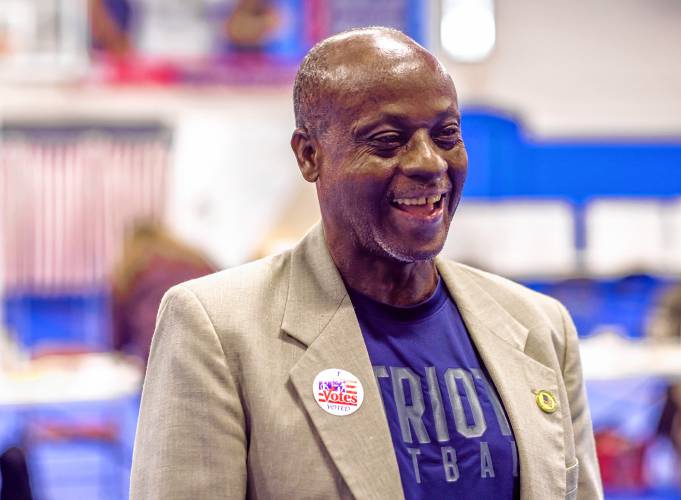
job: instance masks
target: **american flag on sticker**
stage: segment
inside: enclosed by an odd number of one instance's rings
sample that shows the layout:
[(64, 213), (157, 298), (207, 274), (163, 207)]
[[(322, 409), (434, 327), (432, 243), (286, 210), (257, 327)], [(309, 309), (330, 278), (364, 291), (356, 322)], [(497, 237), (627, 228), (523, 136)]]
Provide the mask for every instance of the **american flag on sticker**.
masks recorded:
[(343, 370), (332, 370), (321, 371), (315, 379), (314, 384), (315, 397), (320, 407), (329, 413), (336, 415), (347, 415), (352, 413), (357, 410), (362, 403), (363, 397), (363, 389), (358, 379), (348, 372)]
[(357, 383), (356, 381), (336, 380), (329, 381), (320, 382), (320, 386), (319, 388), (320, 392), (325, 390), (339, 393), (356, 394)]

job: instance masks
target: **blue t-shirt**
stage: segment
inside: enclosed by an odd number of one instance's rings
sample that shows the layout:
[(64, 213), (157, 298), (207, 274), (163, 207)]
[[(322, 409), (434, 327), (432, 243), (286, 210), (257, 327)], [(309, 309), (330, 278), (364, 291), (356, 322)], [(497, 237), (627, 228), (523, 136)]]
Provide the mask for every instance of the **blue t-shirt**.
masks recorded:
[(513, 433), (497, 393), (471, 341), (458, 309), (440, 280), (434, 294), (423, 303), (409, 307), (397, 307), (378, 302), (354, 290), (350, 293), (381, 394), (391, 433), (405, 496), (408, 500), (449, 498), (502, 500), (519, 498), (518, 458)]

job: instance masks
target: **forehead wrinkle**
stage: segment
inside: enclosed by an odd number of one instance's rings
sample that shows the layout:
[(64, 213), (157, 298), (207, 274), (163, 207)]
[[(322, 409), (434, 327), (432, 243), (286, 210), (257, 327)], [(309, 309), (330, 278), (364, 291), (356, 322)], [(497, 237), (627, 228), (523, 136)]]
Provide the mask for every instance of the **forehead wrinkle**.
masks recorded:
[[(321, 92), (342, 93), (346, 96), (348, 92), (365, 92), (378, 87), (382, 87), (392, 79), (404, 79), (407, 75), (418, 73), (424, 69), (423, 59), (418, 57), (376, 60), (364, 62), (354, 61), (338, 63), (327, 68), (321, 80), (322, 84), (319, 89)], [(367, 93), (363, 97), (369, 100), (371, 94)]]
[[(432, 77), (437, 79), (436, 88), (440, 89), (440, 95), (436, 97), (436, 103), (429, 107), (439, 108), (443, 112), (450, 110), (457, 111), (458, 101), (456, 91), (449, 75), (423, 67), (417, 59), (390, 65), (373, 66), (370, 71), (358, 71), (353, 68), (357, 65), (344, 65), (332, 70), (324, 80), (324, 85), (320, 89), (319, 98), (329, 104), (328, 110), (332, 111), (336, 106), (339, 100), (342, 100), (342, 111), (358, 107), (365, 110), (370, 106), (380, 105), (382, 109), (390, 105), (390, 99), (394, 98), (395, 106), (405, 98), (400, 88), (394, 88), (390, 80), (400, 80), (411, 78), (414, 82), (414, 94), (425, 96), (419, 83)], [(424, 75), (424, 68), (428, 74)]]
[(409, 43), (393, 37), (383, 36), (366, 37), (345, 39), (332, 44), (342, 46), (343, 50), (333, 51), (325, 57), (322, 79), (323, 84), (319, 90), (359, 91), (381, 85), (392, 78), (400, 79), (425, 72), (431, 72), (432, 76), (438, 76), (449, 85), (453, 85), (451, 77), (438, 59), (414, 42)]
[(431, 67), (438, 65), (437, 60), (428, 52), (411, 39), (393, 34), (376, 33), (369, 30), (364, 33), (344, 33), (329, 39), (324, 49), (324, 80), (330, 83), (334, 82), (341, 83), (350, 81), (351, 77), (364, 76), (369, 80), (374, 79), (377, 73), (389, 73), (397, 75), (416, 70), (424, 65)]

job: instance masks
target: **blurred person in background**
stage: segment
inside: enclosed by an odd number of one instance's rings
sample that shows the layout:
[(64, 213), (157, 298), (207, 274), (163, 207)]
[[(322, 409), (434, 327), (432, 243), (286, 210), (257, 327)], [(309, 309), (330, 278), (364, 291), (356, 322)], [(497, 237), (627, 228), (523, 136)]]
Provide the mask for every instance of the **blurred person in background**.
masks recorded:
[[(677, 284), (661, 294), (648, 319), (646, 334), (649, 339), (662, 343), (681, 343), (681, 284)], [(671, 443), (675, 452), (676, 484), (681, 486), (681, 383), (676, 382), (668, 387), (665, 397), (665, 401), (657, 429), (657, 434)]]
[(0, 454), (0, 500), (32, 500), (32, 496), (26, 460), (24, 453), (20, 448), (12, 447)]
[(216, 268), (198, 251), (174, 237), (160, 223), (144, 222), (135, 226), (124, 242), (122, 256), (113, 274), (113, 348), (134, 355), (146, 363), (153, 333), (158, 309), (164, 293), (173, 286), (184, 281), (215, 272)]
[(89, 0), (88, 5), (90, 17), (91, 38), (96, 48), (102, 50), (115, 57), (123, 57), (132, 53), (132, 44), (128, 32), (131, 16), (131, 6), (127, 0), (108, 1), (104, 0)]
[(231, 14), (224, 24), (224, 30), (228, 39), (235, 47), (245, 50), (259, 50), (269, 42), (281, 25), (281, 14), (270, 0), (238, 0)]
[[(8, 443), (0, 444), (0, 500), (31, 500), (32, 496), (26, 459), (23, 449), (16, 446), (7, 447)], [(10, 371), (20, 359), (18, 347), (6, 329), (0, 323), (0, 380), (5, 370)]]
[(364, 498), (389, 499), (476, 498), (550, 500), (602, 498), (591, 423), (581, 372), (577, 335), (569, 314), (559, 302), (502, 278), (439, 257), (463, 188), (468, 162), (461, 135), (458, 101), (452, 79), (434, 56), (403, 33), (385, 28), (366, 28), (338, 34), (313, 47), (301, 65), (293, 88), (296, 125), (291, 144), (304, 180), (315, 183), (323, 220), (291, 251), (173, 287), (164, 297), (152, 346), (141, 405), (131, 481), (131, 500), (247, 498)]
[(647, 327), (647, 337), (653, 340), (664, 342), (672, 342), (681, 343), (681, 285), (677, 285), (666, 291), (661, 295), (650, 316)]

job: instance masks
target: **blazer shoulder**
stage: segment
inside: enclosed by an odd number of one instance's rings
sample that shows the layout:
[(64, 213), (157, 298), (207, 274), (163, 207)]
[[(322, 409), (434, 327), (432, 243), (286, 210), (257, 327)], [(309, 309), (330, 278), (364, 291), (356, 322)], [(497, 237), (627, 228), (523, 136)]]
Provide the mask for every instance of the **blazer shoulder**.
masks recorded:
[(172, 295), (176, 289), (181, 288), (187, 290), (195, 296), (218, 331), (231, 325), (252, 322), (256, 318), (269, 318), (276, 321), (277, 312), (283, 313), (289, 281), (290, 251), (271, 256), (181, 283), (170, 289), (165, 295)]
[(291, 253), (287, 252), (267, 257), (213, 273), (181, 283), (180, 285), (191, 290), (199, 297), (205, 297), (216, 294), (221, 295), (246, 291), (253, 292), (262, 288), (269, 288), (274, 284), (288, 277), (281, 274), (287, 268)]

